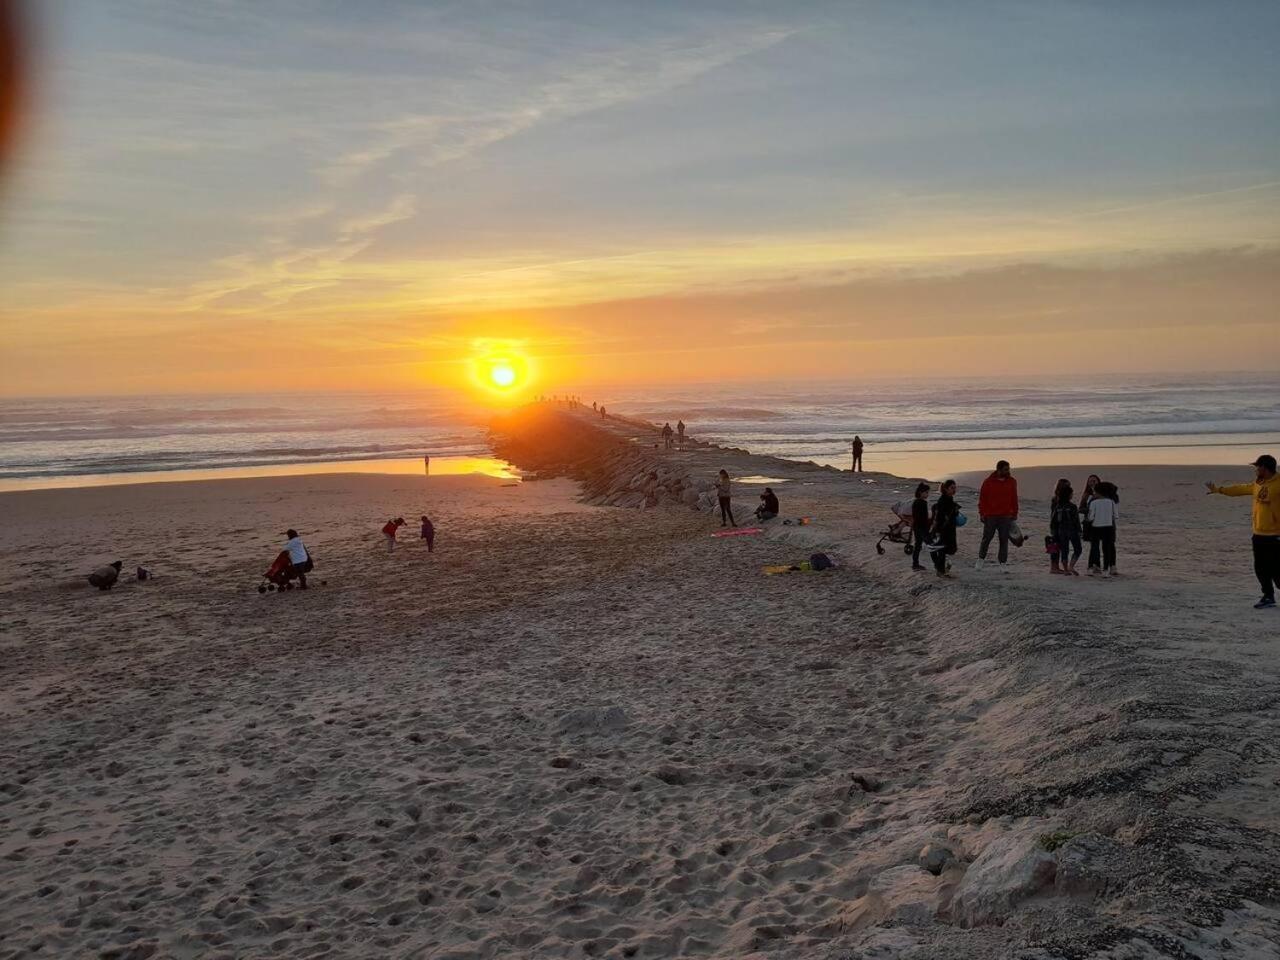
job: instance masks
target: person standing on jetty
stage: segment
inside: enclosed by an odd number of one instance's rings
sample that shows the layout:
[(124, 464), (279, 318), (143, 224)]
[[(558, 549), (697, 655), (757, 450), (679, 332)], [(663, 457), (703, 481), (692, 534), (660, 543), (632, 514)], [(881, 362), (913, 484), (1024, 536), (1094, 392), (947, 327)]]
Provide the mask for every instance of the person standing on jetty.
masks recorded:
[(1262, 598), (1254, 605), (1255, 609), (1267, 609), (1276, 607), (1275, 587), (1280, 585), (1280, 476), (1276, 475), (1277, 462), (1274, 456), (1265, 453), (1252, 462), (1256, 472), (1255, 482), (1225, 486), (1207, 481), (1206, 486), (1209, 493), (1227, 496), (1252, 496), (1252, 544), (1255, 574), (1262, 588)]
[(1007, 570), (1008, 549), (1012, 525), (1018, 517), (1019, 507), (1017, 481), (1012, 477), (1009, 461), (999, 460), (994, 472), (985, 479), (980, 489), (979, 506), (979, 516), (983, 524), (983, 533), (975, 566), (976, 571), (983, 569), (991, 540), (999, 534), (998, 561), (1002, 570)]
[(682, 419), (678, 421), (676, 428), (678, 437), (678, 444), (681, 449), (683, 449), (685, 438), (686, 426)]
[(670, 450), (673, 446), (673, 439), (674, 432), (669, 422), (665, 422), (661, 432), (664, 443), (664, 449)]
[(931, 490), (930, 483), (922, 482), (917, 486), (912, 504), (912, 527), (914, 543), (912, 555), (912, 570), (919, 571), (927, 569), (919, 561), (920, 555), (930, 532), (930, 511), (928, 503), (928, 496)]
[(725, 526), (727, 521), (730, 525), (737, 527), (736, 521), (733, 515), (731, 505), (731, 488), (730, 477), (726, 470), (721, 469), (715, 485), (721, 514), (721, 527)]
[(862, 472), (863, 468), (862, 461), (864, 444), (859, 435), (855, 435), (852, 444), (852, 463), (851, 472)]
[(934, 504), (932, 512), (932, 529), (938, 549), (932, 550), (931, 554), (937, 575), (941, 577), (951, 577), (949, 557), (957, 553), (957, 528), (959, 524), (959, 509), (954, 499), (957, 488), (956, 480), (949, 479), (941, 485), (939, 498)]

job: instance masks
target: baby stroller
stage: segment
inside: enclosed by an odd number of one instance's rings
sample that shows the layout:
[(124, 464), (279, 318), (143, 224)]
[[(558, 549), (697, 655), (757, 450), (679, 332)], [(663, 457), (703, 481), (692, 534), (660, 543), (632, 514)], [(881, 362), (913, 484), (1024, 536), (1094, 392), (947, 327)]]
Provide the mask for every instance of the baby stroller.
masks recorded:
[(879, 540), (876, 544), (876, 550), (879, 555), (884, 555), (886, 551), (883, 544), (886, 540), (892, 543), (903, 544), (903, 553), (909, 555), (913, 552), (913, 526), (911, 502), (906, 500), (897, 502), (890, 507), (896, 520), (883, 531)]

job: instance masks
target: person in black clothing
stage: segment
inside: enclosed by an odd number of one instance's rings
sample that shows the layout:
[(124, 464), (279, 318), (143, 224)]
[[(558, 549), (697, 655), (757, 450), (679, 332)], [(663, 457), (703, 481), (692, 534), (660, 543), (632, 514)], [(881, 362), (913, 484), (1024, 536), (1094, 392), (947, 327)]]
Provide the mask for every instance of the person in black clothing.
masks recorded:
[(770, 487), (766, 487), (760, 498), (762, 502), (756, 511), (757, 519), (761, 521), (769, 520), (777, 517), (780, 511), (778, 499)]
[(948, 557), (955, 555), (957, 551), (957, 541), (956, 536), (959, 508), (954, 499), (957, 486), (955, 480), (947, 480), (942, 484), (940, 496), (933, 506), (932, 517), (932, 531), (935, 538), (935, 544), (941, 548), (931, 552), (937, 575), (941, 577), (950, 577)]
[(855, 435), (852, 444), (852, 466), (851, 470), (854, 472), (861, 472), (863, 468), (862, 465), (862, 460), (864, 444), (859, 435)]
[(912, 526), (914, 545), (912, 556), (912, 570), (925, 570), (924, 566), (919, 563), (920, 554), (929, 536), (930, 528), (930, 512), (927, 498), (931, 489), (929, 483), (921, 482), (917, 486), (912, 504)]

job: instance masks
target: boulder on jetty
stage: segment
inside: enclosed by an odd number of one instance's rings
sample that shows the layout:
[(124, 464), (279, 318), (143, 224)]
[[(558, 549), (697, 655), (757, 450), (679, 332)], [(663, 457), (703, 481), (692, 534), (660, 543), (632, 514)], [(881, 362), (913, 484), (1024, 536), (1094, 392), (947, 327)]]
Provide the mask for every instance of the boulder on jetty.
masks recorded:
[[(542, 478), (568, 477), (581, 483), (583, 500), (589, 504), (644, 509), (666, 504), (682, 505), (696, 509), (712, 509), (715, 499), (704, 491), (712, 485), (705, 481), (696, 484), (684, 471), (668, 462), (654, 448), (639, 445), (629, 436), (618, 431), (616, 425), (597, 425), (591, 418), (541, 404), (531, 404), (494, 419), (490, 427), (489, 442), (496, 455)], [(629, 432), (651, 430), (657, 435), (658, 427), (629, 420), (624, 423)]]

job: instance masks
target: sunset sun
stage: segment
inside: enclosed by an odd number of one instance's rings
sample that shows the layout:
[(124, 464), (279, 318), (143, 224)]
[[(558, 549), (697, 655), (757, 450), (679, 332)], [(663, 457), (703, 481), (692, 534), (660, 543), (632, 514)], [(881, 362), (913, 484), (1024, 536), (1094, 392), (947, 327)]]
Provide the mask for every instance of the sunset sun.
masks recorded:
[(489, 370), (490, 381), (496, 386), (503, 389), (512, 387), (518, 378), (516, 372), (510, 363), (504, 360), (496, 360)]
[(517, 394), (530, 386), (535, 378), (530, 360), (524, 353), (519, 344), (508, 341), (480, 341), (475, 344), (475, 350), (470, 362), (470, 372), (473, 385), (482, 392), (509, 400), (515, 399)]

